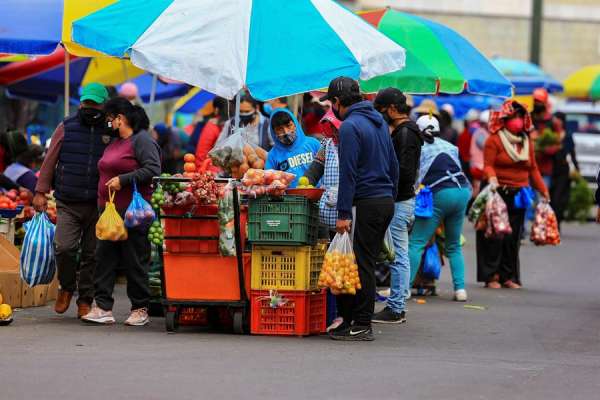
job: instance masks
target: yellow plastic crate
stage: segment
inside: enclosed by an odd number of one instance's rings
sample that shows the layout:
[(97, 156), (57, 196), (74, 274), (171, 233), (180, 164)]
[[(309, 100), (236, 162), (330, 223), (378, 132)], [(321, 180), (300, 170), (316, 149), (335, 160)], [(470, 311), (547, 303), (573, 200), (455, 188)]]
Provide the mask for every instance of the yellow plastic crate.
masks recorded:
[(285, 290), (300, 290), (304, 291), (317, 289), (318, 280), (327, 247), (327, 243), (318, 243), (313, 246), (274, 246), (254, 245), (252, 249), (252, 260), (251, 289), (256, 290), (266, 290), (270, 289)]

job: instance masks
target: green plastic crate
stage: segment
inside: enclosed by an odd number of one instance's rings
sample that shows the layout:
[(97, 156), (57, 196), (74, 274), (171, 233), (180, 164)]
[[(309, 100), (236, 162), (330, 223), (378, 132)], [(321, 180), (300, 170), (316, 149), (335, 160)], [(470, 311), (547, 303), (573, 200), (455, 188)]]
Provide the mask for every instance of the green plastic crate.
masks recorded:
[(261, 197), (256, 199), (252, 199), (249, 203), (248, 235), (249, 241), (255, 244), (311, 245), (315, 244), (318, 238), (319, 210), (317, 204), (301, 196), (284, 196), (280, 198)]

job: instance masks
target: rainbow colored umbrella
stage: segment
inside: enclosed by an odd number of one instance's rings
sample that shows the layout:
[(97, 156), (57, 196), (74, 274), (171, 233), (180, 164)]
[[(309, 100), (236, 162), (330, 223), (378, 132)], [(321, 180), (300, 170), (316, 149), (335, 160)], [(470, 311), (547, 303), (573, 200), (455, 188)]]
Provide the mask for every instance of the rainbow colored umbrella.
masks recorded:
[(493, 57), (491, 61), (515, 86), (515, 95), (531, 95), (536, 88), (544, 88), (550, 93), (557, 93), (563, 91), (563, 85), (545, 72), (538, 66), (532, 63), (524, 61), (497, 57)]
[(448, 27), (420, 17), (390, 9), (360, 12), (359, 15), (406, 50), (406, 65), (405, 69), (371, 79), (361, 84), (362, 89), (370, 94), (386, 87), (396, 87), (408, 93), (421, 94), (432, 94), (441, 93), (452, 94), (467, 93), (508, 97), (512, 96), (512, 84), (466, 39)]
[(59, 44), (63, 45), (71, 55), (91, 57), (100, 55), (99, 53), (72, 42), (71, 37), (72, 22), (104, 7), (116, 2), (116, 0), (1, 0), (0, 5), (0, 14), (2, 18), (0, 22), (0, 53), (40, 55), (48, 55), (54, 52)]
[(600, 100), (600, 64), (585, 67), (575, 72), (567, 77), (564, 82), (564, 94), (566, 97), (592, 100)]

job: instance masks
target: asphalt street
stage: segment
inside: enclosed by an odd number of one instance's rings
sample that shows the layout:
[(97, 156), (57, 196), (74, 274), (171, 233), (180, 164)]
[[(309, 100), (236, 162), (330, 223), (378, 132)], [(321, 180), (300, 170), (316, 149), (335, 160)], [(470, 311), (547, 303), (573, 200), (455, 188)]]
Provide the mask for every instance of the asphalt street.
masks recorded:
[[(537, 248), (529, 244), (522, 249), (522, 273), (524, 289), (519, 291), (483, 289), (475, 280), (474, 234), (468, 229), (466, 248), (468, 289), (472, 308), (453, 302), (448, 268), (443, 271), (440, 296), (420, 305), (411, 300), (408, 311), (408, 323), (400, 326), (376, 326), (376, 341), (369, 343), (335, 343), (325, 336), (304, 338), (242, 336), (206, 332), (197, 328), (186, 328), (175, 334), (165, 334), (163, 318), (154, 318), (148, 327), (102, 326), (85, 325), (74, 318), (74, 307), (63, 317), (53, 313), (51, 306), (17, 311), (13, 325), (0, 328), (0, 400), (41, 399), (130, 400), (177, 399), (495, 399), (559, 400), (600, 399), (600, 225), (566, 225), (563, 234), (563, 244), (556, 248)], [(122, 323), (130, 306), (120, 285), (115, 315)]]

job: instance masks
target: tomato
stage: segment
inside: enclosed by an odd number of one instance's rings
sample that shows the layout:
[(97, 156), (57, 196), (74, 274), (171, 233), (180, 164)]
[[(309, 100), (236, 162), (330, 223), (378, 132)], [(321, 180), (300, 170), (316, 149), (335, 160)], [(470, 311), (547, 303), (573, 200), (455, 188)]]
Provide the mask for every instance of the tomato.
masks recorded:
[(196, 171), (196, 167), (195, 163), (191, 162), (186, 162), (184, 165), (184, 171), (189, 173), (193, 173)]

